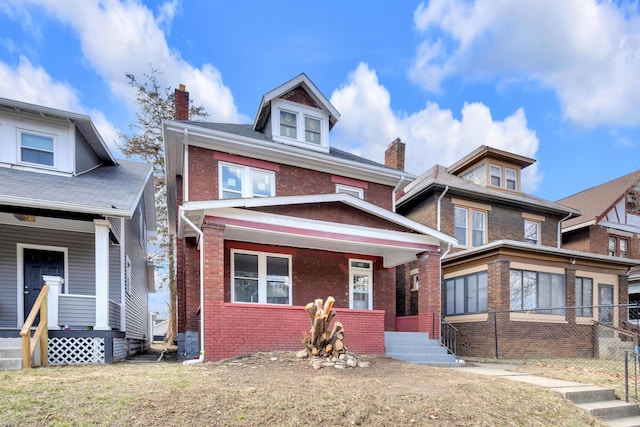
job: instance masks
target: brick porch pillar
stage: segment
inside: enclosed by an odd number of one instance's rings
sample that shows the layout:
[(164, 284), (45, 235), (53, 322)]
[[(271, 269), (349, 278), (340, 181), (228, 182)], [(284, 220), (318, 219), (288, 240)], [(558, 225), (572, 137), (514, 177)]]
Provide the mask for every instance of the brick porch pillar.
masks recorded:
[(429, 332), (430, 338), (440, 338), (441, 295), (441, 275), (440, 252), (436, 251), (427, 251), (422, 253), (418, 257), (418, 278), (419, 282), (418, 301), (418, 332)]
[(233, 331), (225, 331), (222, 325), (223, 321), (224, 289), (224, 226), (219, 224), (209, 224), (205, 223), (202, 227), (203, 234), (203, 243), (201, 248), (204, 252), (204, 299), (200, 314), (204, 319), (205, 360), (214, 360), (221, 359), (217, 355), (218, 350), (224, 350), (225, 334)]

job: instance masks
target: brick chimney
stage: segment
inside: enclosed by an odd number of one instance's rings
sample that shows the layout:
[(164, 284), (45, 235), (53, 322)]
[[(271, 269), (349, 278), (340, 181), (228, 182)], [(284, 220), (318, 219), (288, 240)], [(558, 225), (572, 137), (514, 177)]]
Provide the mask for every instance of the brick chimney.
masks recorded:
[(174, 94), (175, 116), (175, 120), (189, 120), (189, 93), (184, 89), (186, 89), (184, 84), (180, 84), (178, 89), (175, 89)]
[(405, 144), (401, 142), (400, 138), (396, 138), (395, 140), (390, 143), (385, 153), (385, 165), (399, 170), (404, 170), (405, 158)]

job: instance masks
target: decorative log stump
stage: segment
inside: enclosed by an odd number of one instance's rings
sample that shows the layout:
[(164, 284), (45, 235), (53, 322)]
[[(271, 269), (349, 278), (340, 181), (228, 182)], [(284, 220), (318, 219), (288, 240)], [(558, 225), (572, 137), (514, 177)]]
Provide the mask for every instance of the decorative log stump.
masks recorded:
[(330, 330), (330, 323), (336, 313), (332, 308), (335, 301), (334, 297), (329, 296), (324, 303), (322, 299), (317, 299), (313, 302), (308, 303), (305, 307), (310, 319), (311, 327), (308, 334), (305, 332), (302, 342), (306, 349), (309, 355), (321, 357), (338, 357), (342, 354), (346, 353), (347, 349), (344, 343), (344, 329), (342, 324), (338, 321), (334, 322), (333, 326)]

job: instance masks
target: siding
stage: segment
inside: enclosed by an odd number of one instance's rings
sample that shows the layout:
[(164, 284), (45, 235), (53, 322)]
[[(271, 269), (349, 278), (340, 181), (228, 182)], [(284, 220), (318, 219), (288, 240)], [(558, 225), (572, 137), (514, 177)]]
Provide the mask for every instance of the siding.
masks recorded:
[(76, 151), (75, 149), (76, 161), (75, 170), (77, 174), (85, 172), (92, 169), (100, 164), (100, 160), (83, 136), (77, 129), (75, 133), (76, 143)]
[(133, 219), (125, 221), (125, 231), (126, 252), (130, 259), (132, 265), (131, 278), (131, 289), (130, 293), (126, 294), (126, 338), (137, 339), (149, 338), (148, 333), (148, 299), (146, 265), (146, 252), (140, 242), (139, 227), (139, 216), (141, 211), (137, 209)]
[(59, 321), (60, 325), (79, 326), (91, 326), (95, 324), (95, 317), (96, 297), (88, 297), (68, 295), (61, 295), (59, 301)]
[(54, 246), (68, 248), (68, 283), (63, 284), (66, 293), (81, 295), (95, 295), (94, 240), (94, 234), (77, 232), (0, 224), (0, 287), (0, 327), (15, 328), (17, 324), (17, 308), (18, 304), (17, 279), (17, 243)]

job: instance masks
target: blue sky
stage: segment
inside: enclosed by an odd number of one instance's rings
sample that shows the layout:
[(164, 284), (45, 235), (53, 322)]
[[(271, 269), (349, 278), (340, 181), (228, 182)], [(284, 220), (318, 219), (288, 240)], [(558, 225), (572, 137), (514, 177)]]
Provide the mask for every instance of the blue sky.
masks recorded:
[(135, 95), (126, 83), (125, 72), (141, 77), (152, 66), (162, 71), (161, 83), (168, 88), (184, 83), (193, 101), (206, 107), (212, 121), (252, 123), (262, 95), (304, 71), (339, 111), (342, 118), (332, 132), (330, 144), (381, 162), (386, 145), (398, 136), (407, 144), (407, 171), (418, 174), (438, 163), (447, 166), (483, 144), (538, 159), (522, 179), (525, 191), (553, 201), (640, 169), (640, 10), (638, 2), (578, 0), (502, 0), (366, 1), (284, 2), (230, 1), (107, 1), (3, 0), (0, 4), (0, 96), (89, 114), (107, 142), (116, 148), (117, 135), (135, 121)]

